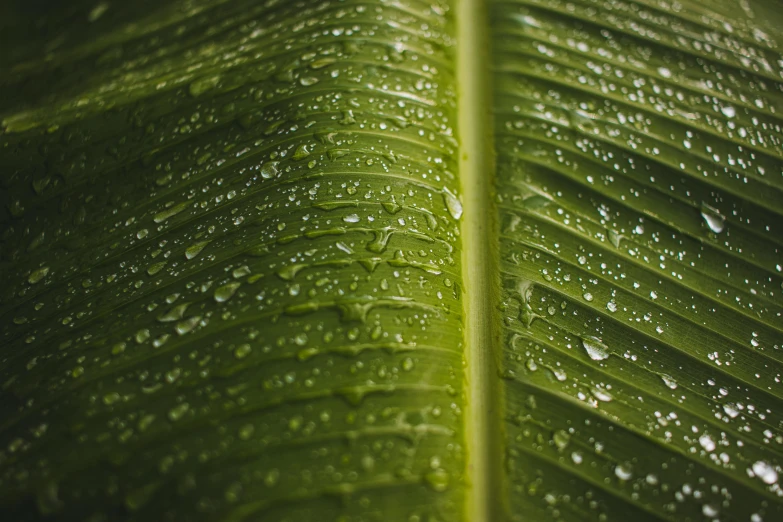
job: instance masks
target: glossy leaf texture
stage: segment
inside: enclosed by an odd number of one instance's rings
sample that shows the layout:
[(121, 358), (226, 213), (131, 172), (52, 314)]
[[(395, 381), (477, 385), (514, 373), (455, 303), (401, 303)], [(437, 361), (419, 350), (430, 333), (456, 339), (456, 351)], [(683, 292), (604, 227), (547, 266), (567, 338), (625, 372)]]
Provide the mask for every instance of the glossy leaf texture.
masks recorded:
[(455, 165), (453, 24), (443, 3), (202, 1), (117, 5), (88, 3), (26, 16), (45, 29), (40, 48), (16, 59), (2, 85), (5, 133), (2, 137), (3, 221), (0, 496), (4, 520), (368, 520), (454, 520), (462, 510), (464, 464), (461, 410), (463, 384), (458, 180)]
[[(471, 520), (471, 502), (490, 502), (499, 521), (767, 521), (783, 520), (783, 387), (783, 120), (783, 10), (765, 0), (461, 0), (483, 16), (456, 18), (457, 0), (214, 0), (114, 2), (6, 2), (0, 9), (0, 335), (0, 519), (19, 521), (378, 521), (439, 522)], [(478, 153), (459, 143), (458, 110), (482, 103), (493, 128), (494, 172), (460, 172), (460, 160)], [(497, 343), (467, 344), (478, 297), (495, 294), (467, 278), (469, 248), (496, 278), (501, 292), (479, 323), (497, 326)], [(482, 467), (466, 412), (472, 408), (499, 412), (496, 443), (503, 460)], [(467, 24), (482, 24), (487, 60), (459, 55), (457, 41)], [(467, 199), (477, 175), (492, 178), (491, 213), (476, 212)], [(462, 93), (457, 75), (469, 71), (488, 79), (487, 100)], [(490, 386), (467, 377), (478, 352), (497, 362)], [(474, 494), (478, 468), (497, 472), (500, 487), (486, 498)], [(472, 224), (498, 234), (463, 235)]]
[(783, 355), (783, 277), (783, 177), (781, 59), (779, 43), (751, 18), (753, 2), (706, 2), (498, 0), (491, 2), (497, 168), (496, 182), (504, 317), (501, 363), (506, 409), (504, 419), (509, 504), (513, 520), (778, 520), (782, 518), (780, 485)]

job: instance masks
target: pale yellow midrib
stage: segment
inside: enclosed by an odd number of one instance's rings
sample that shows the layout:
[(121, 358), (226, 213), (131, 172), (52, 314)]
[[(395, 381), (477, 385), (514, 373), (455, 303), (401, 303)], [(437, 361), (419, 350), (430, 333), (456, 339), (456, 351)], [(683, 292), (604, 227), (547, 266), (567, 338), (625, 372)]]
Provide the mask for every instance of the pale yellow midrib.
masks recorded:
[(465, 344), (467, 367), (466, 443), (468, 456), (467, 471), (469, 486), (466, 496), (466, 520), (472, 522), (498, 522), (504, 518), (505, 495), (501, 473), (502, 453), (500, 435), (500, 415), (502, 404), (498, 382), (496, 351), (498, 336), (495, 306), (499, 293), (496, 214), (492, 198), (494, 174), (492, 120), (489, 80), (490, 75), (488, 35), (484, 0), (458, 0), (457, 16), (458, 118), (460, 142), (460, 174), (463, 202), (462, 245), (462, 261), (464, 282)]

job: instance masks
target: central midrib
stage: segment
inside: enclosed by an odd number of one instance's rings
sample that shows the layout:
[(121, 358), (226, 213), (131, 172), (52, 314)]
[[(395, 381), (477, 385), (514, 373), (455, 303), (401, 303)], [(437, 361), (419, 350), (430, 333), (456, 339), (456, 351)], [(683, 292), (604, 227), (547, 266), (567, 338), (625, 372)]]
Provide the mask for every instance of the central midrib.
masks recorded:
[(464, 340), (466, 357), (467, 401), (465, 417), (468, 489), (466, 495), (466, 519), (472, 522), (501, 521), (505, 496), (502, 492), (501, 467), (502, 458), (499, 417), (502, 404), (497, 378), (497, 367), (495, 353), (499, 332), (495, 310), (499, 293), (496, 221), (492, 195), (494, 180), (492, 117), (490, 93), (489, 44), (485, 0), (458, 0), (457, 18), (458, 118), (460, 145), (460, 175), (463, 200), (462, 251), (464, 310), (466, 319)]

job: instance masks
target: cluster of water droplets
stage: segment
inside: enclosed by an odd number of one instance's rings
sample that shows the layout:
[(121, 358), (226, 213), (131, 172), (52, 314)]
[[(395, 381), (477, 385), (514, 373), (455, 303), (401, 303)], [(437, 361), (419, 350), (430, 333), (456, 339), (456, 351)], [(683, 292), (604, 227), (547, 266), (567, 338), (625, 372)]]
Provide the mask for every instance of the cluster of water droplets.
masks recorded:
[(783, 360), (780, 204), (783, 199), (780, 102), (783, 72), (778, 45), (739, 7), (717, 2), (713, 13), (701, 2), (555, 1), (496, 3), (491, 16), (494, 46), (497, 174), (496, 189), (501, 231), (500, 262), (503, 276), (504, 366), (511, 506), (523, 519), (577, 520), (583, 508), (595, 510), (599, 520), (628, 520), (638, 517), (769, 520), (781, 517), (780, 407)]

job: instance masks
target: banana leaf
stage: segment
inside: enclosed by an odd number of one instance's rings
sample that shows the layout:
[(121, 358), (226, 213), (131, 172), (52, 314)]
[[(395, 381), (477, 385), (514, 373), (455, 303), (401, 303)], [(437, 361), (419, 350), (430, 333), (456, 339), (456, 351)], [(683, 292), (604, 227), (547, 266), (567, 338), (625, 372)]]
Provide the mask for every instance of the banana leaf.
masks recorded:
[(783, 4), (775, 0), (183, 0), (119, 2), (16, 0), (0, 4), (0, 455), (0, 521), (410, 521), (774, 521), (783, 519), (783, 191)]

